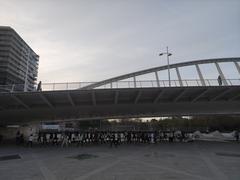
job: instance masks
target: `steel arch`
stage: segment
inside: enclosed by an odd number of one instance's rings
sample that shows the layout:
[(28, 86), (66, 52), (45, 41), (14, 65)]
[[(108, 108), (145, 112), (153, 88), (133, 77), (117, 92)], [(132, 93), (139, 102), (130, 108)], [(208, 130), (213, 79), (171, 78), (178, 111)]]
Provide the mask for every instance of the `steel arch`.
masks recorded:
[[(93, 89), (98, 87), (101, 86), (115, 82), (126, 79), (131, 78), (142, 75), (156, 72), (168, 69), (168, 66), (166, 65), (164, 66), (160, 66), (143, 70), (130, 73), (115, 77), (98, 82), (81, 88), (82, 89)], [(222, 58), (208, 59), (193, 61), (191, 61), (179, 63), (169, 65), (169, 67), (170, 69), (188, 66), (203, 64), (219, 63), (226, 62), (232, 62), (236, 65), (239, 72), (240, 74), (240, 68), (237, 62), (240, 62), (240, 57), (233, 57), (231, 58)]]

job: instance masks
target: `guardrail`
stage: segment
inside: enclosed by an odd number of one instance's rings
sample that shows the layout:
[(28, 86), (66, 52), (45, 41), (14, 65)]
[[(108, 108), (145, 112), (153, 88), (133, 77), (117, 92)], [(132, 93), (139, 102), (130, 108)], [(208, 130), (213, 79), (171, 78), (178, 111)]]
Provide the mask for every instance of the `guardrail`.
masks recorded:
[[(137, 88), (156, 87), (169, 87), (169, 81), (167, 80), (162, 80), (158, 81), (154, 80), (146, 80), (144, 81), (120, 81), (114, 82), (97, 87), (96, 89), (101, 89), (122, 88)], [(88, 85), (96, 83), (97, 82), (68, 82), (66, 83), (42, 83), (41, 87), (43, 92), (44, 91), (49, 91), (68, 90), (74, 90), (83, 88)], [(187, 79), (182, 81), (176, 80), (171, 80), (170, 83), (171, 87), (179, 87), (184, 86), (182, 87), (191, 86), (219, 86), (219, 83), (217, 79), (204, 79), (205, 85), (202, 85), (202, 83), (200, 79)], [(20, 92), (24, 91), (24, 85), (22, 84), (14, 84), (12, 85), (0, 85), (0, 92)], [(228, 85), (229, 86), (240, 85), (240, 79), (225, 79)], [(223, 83), (221, 86), (225, 86)]]
[(20, 92), (24, 91), (24, 84), (14, 84), (10, 85), (0, 85), (0, 92)]

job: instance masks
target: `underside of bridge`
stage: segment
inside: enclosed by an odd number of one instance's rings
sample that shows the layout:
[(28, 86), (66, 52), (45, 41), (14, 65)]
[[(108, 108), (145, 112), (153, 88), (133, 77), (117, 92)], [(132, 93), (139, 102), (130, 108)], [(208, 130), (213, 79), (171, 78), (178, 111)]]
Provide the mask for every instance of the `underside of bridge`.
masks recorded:
[(223, 115), (232, 114), (240, 115), (240, 86), (208, 86), (203, 87), (176, 87), (154, 88), (138, 88), (108, 89), (75, 90), (67, 91), (55, 91), (33, 92), (5, 93), (0, 93), (0, 124), (6, 124), (23, 123), (31, 121), (65, 120), (76, 119), (114, 118), (117, 117), (137, 117), (158, 116), (191, 115), (211, 115), (216, 114)]
[[(0, 92), (0, 124), (4, 124), (23, 123), (31, 121), (67, 120), (105, 118), (137, 117), (156, 116), (164, 116), (219, 115), (240, 115), (240, 80), (238, 76), (236, 79), (227, 79), (219, 64), (224, 63), (230, 63), (234, 66), (238, 74), (240, 74), (240, 58), (219, 58), (217, 59), (209, 59), (194, 61), (184, 62), (167, 66), (162, 66), (143, 70), (119, 76), (88, 85), (76, 87), (72, 90), (68, 89), (75, 84), (66, 83), (66, 90), (56, 90), (54, 83), (53, 88), (47, 89), (43, 88), (43, 91), (25, 92), (16, 92), (17, 85), (12, 85), (8, 92)], [(185, 80), (181, 78), (180, 67), (193, 66), (199, 76), (199, 80)], [(216, 77), (220, 78), (221, 82), (217, 79), (204, 79), (204, 75), (201, 71), (200, 65), (205, 64), (213, 64), (217, 71)], [(165, 85), (166, 81), (160, 81), (158, 72), (171, 68), (176, 70), (178, 80), (172, 80), (167, 82), (168, 86)], [(151, 74), (152, 72), (155, 76), (155, 81), (146, 86), (136, 80), (141, 75)], [(133, 78), (133, 82), (124, 82), (125, 79)], [(117, 86), (122, 83), (128, 83), (127, 87)], [(110, 89), (105, 89), (106, 85)], [(1, 87), (5, 90), (7, 87)]]

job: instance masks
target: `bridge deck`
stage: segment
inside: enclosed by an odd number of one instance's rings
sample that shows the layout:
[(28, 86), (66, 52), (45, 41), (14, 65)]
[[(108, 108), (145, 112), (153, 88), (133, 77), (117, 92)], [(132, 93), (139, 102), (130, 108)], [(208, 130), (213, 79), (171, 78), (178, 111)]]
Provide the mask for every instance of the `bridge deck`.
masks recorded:
[(240, 86), (208, 86), (203, 87), (177, 87), (155, 88), (143, 88), (103, 89), (81, 90), (57, 91), (31, 92), (5, 93), (0, 93), (0, 115), (1, 123), (28, 120), (40, 120), (86, 118), (111, 117), (128, 116), (135, 116), (140, 115), (144, 116), (159, 115), (190, 115), (213, 114), (240, 114)]

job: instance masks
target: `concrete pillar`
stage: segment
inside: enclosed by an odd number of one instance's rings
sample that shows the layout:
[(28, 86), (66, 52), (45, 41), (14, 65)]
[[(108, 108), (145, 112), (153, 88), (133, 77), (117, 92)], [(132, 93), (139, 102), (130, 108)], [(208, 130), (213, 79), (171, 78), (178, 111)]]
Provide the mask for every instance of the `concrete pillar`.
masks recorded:
[(224, 75), (218, 63), (216, 61), (215, 63), (216, 67), (219, 74), (222, 80), (223, 84), (224, 85), (228, 85), (228, 84)]
[(156, 70), (155, 73), (157, 83), (157, 87), (161, 87), (160, 86), (159, 80), (158, 73)]
[(182, 78), (181, 77), (178, 67), (174, 68), (176, 69), (176, 71), (178, 78), (180, 86), (183, 86)]
[(198, 64), (195, 65), (200, 79), (201, 81), (202, 86), (206, 86), (206, 83), (205, 82), (202, 74), (200, 68)]

